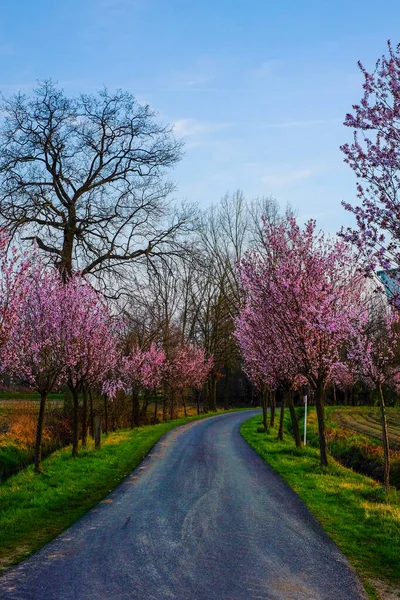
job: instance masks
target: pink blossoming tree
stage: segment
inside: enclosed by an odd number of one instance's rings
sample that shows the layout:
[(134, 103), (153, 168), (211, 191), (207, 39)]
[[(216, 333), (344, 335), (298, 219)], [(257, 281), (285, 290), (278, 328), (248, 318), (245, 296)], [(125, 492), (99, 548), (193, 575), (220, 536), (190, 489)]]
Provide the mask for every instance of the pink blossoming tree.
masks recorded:
[[(9, 242), (9, 238), (6, 230), (0, 230), (0, 366), (5, 366), (6, 361), (9, 365), (13, 358), (10, 354), (11, 347), (6, 348), (8, 342), (13, 334), (13, 330), (18, 321), (20, 313), (20, 306), (21, 300), (27, 295), (27, 285), (28, 281), (26, 276), (30, 266), (30, 262), (26, 255), (20, 256), (16, 248), (8, 248)], [(8, 356), (3, 356), (6, 351)]]
[(46, 404), (48, 394), (58, 387), (65, 379), (65, 347), (62, 334), (64, 287), (58, 273), (52, 270), (48, 271), (39, 263), (25, 273), (24, 289), (25, 293), (18, 306), (18, 312), (7, 347), (7, 369), (9, 373), (28, 382), (40, 395), (40, 404), (36, 435), (35, 454), (35, 469), (37, 473), (41, 472), (42, 439)]
[(301, 375), (306, 378), (315, 396), (318, 420), (321, 464), (325, 466), (328, 462), (325, 436), (324, 403), (326, 387), (331, 378), (333, 365), (339, 362), (343, 346), (356, 332), (360, 313), (363, 305), (364, 279), (358, 271), (349, 247), (341, 241), (331, 240), (315, 230), (315, 221), (309, 221), (302, 230), (293, 218), (289, 217), (286, 223), (276, 224), (264, 223), (264, 251), (258, 254), (249, 253), (239, 266), (240, 278), (245, 300), (245, 307), (239, 316), (237, 335), (246, 357), (246, 343), (243, 344), (243, 320), (251, 318), (254, 324), (251, 332), (253, 349), (261, 348), (267, 343), (269, 351), (258, 351), (259, 370), (266, 373), (271, 367), (268, 361), (274, 360), (273, 372), (276, 382), (289, 389), (297, 375)]
[[(63, 340), (66, 350), (65, 362), (66, 370), (66, 380), (73, 397), (73, 412), (72, 453), (74, 457), (78, 454), (79, 426), (78, 421), (79, 405), (79, 393), (83, 392), (85, 402), (86, 393), (90, 388), (96, 385), (101, 387), (115, 367), (119, 357), (117, 342), (112, 318), (107, 306), (101, 297), (82, 277), (74, 276), (68, 280), (64, 287), (63, 320)], [(87, 422), (84, 417), (82, 430), (84, 443), (86, 436)]]
[[(139, 394), (140, 390), (153, 391), (161, 385), (163, 375), (165, 367), (165, 355), (164, 351), (157, 348), (153, 343), (148, 350), (143, 350), (138, 347), (134, 347), (128, 356), (122, 358), (121, 378), (125, 383), (125, 389), (130, 389), (132, 394), (132, 407), (131, 426), (140, 426), (140, 405)], [(145, 404), (146, 409), (148, 404)]]
[(186, 404), (184, 398), (184, 391), (188, 389), (200, 390), (208, 377), (213, 367), (214, 362), (213, 357), (207, 357), (203, 348), (199, 348), (189, 342), (172, 350), (169, 355), (164, 375), (166, 386), (169, 390), (170, 402), (170, 418), (173, 419), (175, 415), (175, 407), (176, 393), (181, 394), (184, 402), (184, 410), (186, 415)]
[[(371, 73), (359, 61), (359, 68), (364, 77), (363, 96), (359, 104), (353, 105), (353, 112), (346, 115), (345, 125), (353, 130), (353, 142), (341, 146), (346, 162), (356, 174), (359, 204), (342, 203), (346, 209), (354, 214), (356, 219), (356, 227), (351, 227), (341, 231), (344, 238), (354, 244), (363, 253), (366, 272), (372, 273), (378, 266), (386, 270), (400, 266), (400, 230), (398, 225), (400, 221), (400, 45), (394, 47), (388, 41), (388, 52), (377, 61), (374, 69)], [(392, 292), (392, 301), (400, 307), (399, 285)]]

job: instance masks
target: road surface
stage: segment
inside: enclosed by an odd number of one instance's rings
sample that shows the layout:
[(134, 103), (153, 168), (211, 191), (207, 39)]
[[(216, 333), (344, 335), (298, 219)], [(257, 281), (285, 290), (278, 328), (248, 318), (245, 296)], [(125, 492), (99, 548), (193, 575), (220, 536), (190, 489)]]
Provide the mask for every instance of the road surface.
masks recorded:
[(256, 412), (252, 411), (226, 414), (195, 422), (172, 431), (162, 438), (138, 468), (98, 506), (47, 546), (0, 578), (0, 599), (5, 600), (168, 600), (360, 600), (366, 597), (358, 580), (343, 556), (292, 490), (256, 454), (241, 437), (239, 431), (241, 423)]

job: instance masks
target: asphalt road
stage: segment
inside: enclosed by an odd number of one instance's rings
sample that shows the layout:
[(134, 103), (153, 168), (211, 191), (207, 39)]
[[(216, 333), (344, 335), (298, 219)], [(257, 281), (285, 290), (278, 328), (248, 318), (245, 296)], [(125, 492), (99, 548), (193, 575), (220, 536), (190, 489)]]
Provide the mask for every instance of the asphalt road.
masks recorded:
[(0, 578), (0, 600), (168, 600), (357, 600), (366, 598), (359, 582), (343, 556), (296, 495), (255, 453), (239, 435), (240, 424), (255, 411), (227, 414), (192, 423), (172, 431), (162, 438), (143, 462), (114, 492), (73, 526), (40, 551)]

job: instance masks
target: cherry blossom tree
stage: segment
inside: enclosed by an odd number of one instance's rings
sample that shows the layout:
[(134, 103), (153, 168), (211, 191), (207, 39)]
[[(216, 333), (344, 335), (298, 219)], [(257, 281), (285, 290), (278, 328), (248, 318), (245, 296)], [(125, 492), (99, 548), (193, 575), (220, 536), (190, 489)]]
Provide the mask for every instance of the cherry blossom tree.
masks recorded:
[(43, 265), (39, 263), (26, 272), (24, 286), (25, 293), (18, 306), (18, 314), (12, 330), (12, 334), (7, 345), (7, 369), (9, 373), (28, 382), (40, 395), (40, 406), (36, 432), (35, 455), (35, 469), (37, 473), (41, 472), (42, 439), (44, 424), (47, 396), (51, 392), (65, 380), (65, 348), (62, 335), (64, 288), (59, 274), (52, 270), (46, 271)]
[[(261, 319), (257, 319), (259, 313), (250, 303), (252, 299), (248, 298), (248, 302), (243, 308), (239, 316), (236, 320), (236, 328), (234, 334), (238, 342), (243, 358), (243, 367), (245, 372), (253, 384), (255, 388), (261, 395), (263, 415), (263, 425), (265, 430), (268, 431), (268, 425), (266, 393), (271, 390), (275, 390), (277, 385), (277, 379), (275, 375), (273, 356), (270, 354), (271, 344), (267, 342), (269, 330), (261, 332), (259, 328), (265, 326), (265, 321)], [(264, 338), (264, 343), (260, 344), (260, 338)]]
[[(63, 319), (63, 340), (66, 350), (65, 358), (66, 372), (66, 380), (73, 397), (73, 412), (72, 453), (74, 457), (78, 454), (79, 427), (78, 421), (79, 405), (79, 393), (95, 385), (102, 386), (115, 366), (118, 359), (118, 347), (115, 329), (109, 309), (101, 297), (84, 278), (76, 275), (69, 279), (64, 286)], [(87, 426), (84, 419), (83, 430)], [(87, 432), (83, 431), (83, 440)]]
[(343, 361), (334, 365), (332, 370), (331, 381), (334, 386), (334, 390), (335, 402), (336, 400), (336, 387), (343, 391), (345, 395), (345, 406), (347, 403), (347, 399), (350, 392), (350, 396), (353, 388), (358, 379), (357, 371), (357, 367), (353, 360), (341, 360)]
[(165, 352), (157, 348), (155, 344), (151, 344), (149, 350), (143, 350), (136, 346), (131, 350), (130, 354), (122, 359), (122, 378), (125, 383), (125, 388), (130, 388), (132, 393), (132, 409), (131, 426), (140, 426), (140, 410), (139, 393), (141, 389), (148, 390), (154, 390), (161, 385), (165, 364)]
[(11, 352), (11, 346), (7, 345), (13, 334), (13, 330), (18, 320), (20, 313), (20, 303), (27, 293), (28, 280), (26, 276), (31, 264), (26, 254), (21, 256), (15, 247), (9, 248), (9, 237), (7, 231), (0, 229), (0, 367), (4, 368), (6, 363), (10, 364), (13, 359)]
[[(213, 357), (207, 357), (203, 348), (199, 348), (192, 344), (187, 343), (170, 351), (165, 371), (165, 381), (170, 393), (170, 418), (173, 419), (175, 415), (175, 401), (176, 393), (182, 393), (187, 389), (201, 389), (213, 367), (214, 361)], [(186, 406), (184, 402), (184, 409), (186, 415)]]
[[(363, 253), (366, 272), (371, 273), (379, 266), (385, 270), (400, 266), (400, 179), (400, 45), (393, 47), (389, 40), (387, 55), (382, 56), (376, 63), (374, 70), (370, 73), (359, 61), (358, 66), (364, 78), (363, 89), (363, 96), (359, 104), (353, 105), (353, 112), (346, 115), (344, 124), (353, 130), (353, 142), (341, 146), (346, 162), (356, 174), (358, 204), (343, 203), (344, 207), (355, 215), (357, 227), (342, 230), (342, 234), (346, 240), (351, 242)], [(399, 290), (391, 295), (394, 302), (400, 306)]]
[[(287, 401), (289, 408), (294, 439), (297, 446), (301, 446), (301, 438), (293, 400), (293, 392), (296, 387), (296, 376), (300, 368), (299, 357), (296, 358), (295, 352), (287, 353), (284, 339), (271, 322), (272, 312), (263, 310), (264, 306), (263, 295), (258, 288), (256, 293), (248, 293), (246, 297), (246, 304), (236, 321), (236, 334), (245, 362), (245, 370), (257, 388), (261, 390), (263, 396), (264, 389), (273, 390), (280, 388), (284, 391), (281, 408), (278, 438), (283, 440), (283, 433), (285, 402)], [(264, 426), (267, 430), (266, 400), (262, 397), (263, 419)]]
[[(315, 222), (311, 220), (301, 229), (294, 218), (289, 217), (286, 223), (274, 224), (264, 223), (264, 250), (259, 253), (249, 253), (239, 265), (240, 278), (245, 300), (245, 307), (239, 317), (237, 335), (246, 356), (246, 345), (241, 342), (243, 337), (241, 321), (251, 318), (254, 324), (252, 328), (253, 344), (259, 362), (258, 371), (265, 373), (272, 369), (276, 383), (283, 383), (288, 390), (293, 387), (296, 376), (301, 375), (306, 378), (315, 396), (318, 420), (321, 464), (326, 466), (328, 462), (325, 436), (324, 403), (326, 387), (331, 378), (333, 365), (339, 362), (343, 345), (356, 333), (365, 288), (363, 276), (359, 273), (350, 249), (343, 241), (332, 240), (317, 232)], [(260, 350), (266, 343), (268, 352)]]
[[(4, 273), (0, 286), (1, 333), (4, 350), (2, 358), (3, 367), (13, 374), (25, 379), (41, 396), (35, 448), (35, 470), (40, 473), (42, 439), (47, 395), (58, 385), (65, 381), (73, 393), (73, 455), (77, 455), (78, 441), (78, 423), (79, 393), (96, 384), (101, 385), (106, 375), (113, 367), (118, 357), (116, 338), (111, 326), (111, 316), (100, 296), (83, 278), (77, 275), (64, 283), (56, 270), (46, 270), (40, 262), (30, 268), (26, 260), (21, 262), (14, 251), (9, 259), (3, 257)], [(86, 444), (87, 416), (87, 401), (84, 394), (82, 441)], [(7, 242), (1, 241), (3, 249)]]

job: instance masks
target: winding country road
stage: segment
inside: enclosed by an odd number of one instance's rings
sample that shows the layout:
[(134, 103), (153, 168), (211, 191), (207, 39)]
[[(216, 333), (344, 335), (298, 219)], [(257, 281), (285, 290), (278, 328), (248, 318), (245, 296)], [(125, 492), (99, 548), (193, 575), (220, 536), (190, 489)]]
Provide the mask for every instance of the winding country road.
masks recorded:
[(358, 580), (343, 556), (292, 490), (255, 453), (239, 435), (240, 424), (256, 411), (226, 414), (195, 422), (172, 431), (162, 438), (138, 468), (107, 498), (73, 526), (33, 556), (0, 578), (0, 599), (5, 600), (168, 600), (360, 600), (366, 597)]

